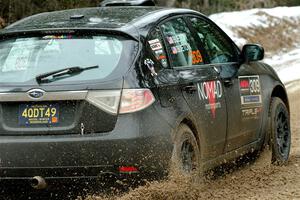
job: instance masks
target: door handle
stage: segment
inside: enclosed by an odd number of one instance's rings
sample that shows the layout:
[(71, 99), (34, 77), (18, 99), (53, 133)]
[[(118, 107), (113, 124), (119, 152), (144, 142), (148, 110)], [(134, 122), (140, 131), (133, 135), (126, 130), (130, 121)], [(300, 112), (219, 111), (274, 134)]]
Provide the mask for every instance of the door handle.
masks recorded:
[(225, 79), (224, 82), (225, 87), (229, 87), (233, 85), (234, 84), (234, 80), (232, 79)]
[(191, 85), (183, 87), (183, 90), (189, 93), (195, 93), (193, 92), (197, 91), (197, 87), (194, 85)]

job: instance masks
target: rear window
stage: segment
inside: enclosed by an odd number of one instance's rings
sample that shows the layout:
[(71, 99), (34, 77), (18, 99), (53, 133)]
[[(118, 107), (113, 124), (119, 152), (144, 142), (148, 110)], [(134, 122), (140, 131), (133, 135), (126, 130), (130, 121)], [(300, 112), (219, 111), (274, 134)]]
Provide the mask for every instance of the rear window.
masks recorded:
[(124, 64), (130, 65), (129, 58), (128, 56), (123, 56), (124, 52), (132, 51), (131, 58), (134, 54), (134, 47), (135, 42), (122, 37), (102, 35), (92, 36), (57, 35), (56, 35), (45, 35), (47, 36), (39, 37), (17, 38), (5, 40), (0, 43), (0, 83), (36, 83), (35, 77), (42, 74), (71, 67), (80, 67), (84, 68), (92, 66), (98, 66), (100, 67), (84, 71), (82, 73), (67, 77), (51, 82), (51, 84), (66, 82), (75, 82), (100, 80), (109, 78), (118, 67), (121, 62), (124, 68)]

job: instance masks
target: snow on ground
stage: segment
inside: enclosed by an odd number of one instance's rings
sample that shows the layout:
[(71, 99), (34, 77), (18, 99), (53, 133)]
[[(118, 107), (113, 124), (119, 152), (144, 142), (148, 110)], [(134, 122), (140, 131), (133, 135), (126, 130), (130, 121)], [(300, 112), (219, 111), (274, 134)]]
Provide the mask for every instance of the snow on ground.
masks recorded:
[[(293, 22), (298, 21), (300, 25), (300, 7), (276, 7), (278, 8), (262, 9), (255, 9), (243, 11), (233, 12), (228, 12), (211, 15), (210, 18), (215, 22), (240, 46), (247, 43), (247, 39), (239, 36), (237, 32), (238, 28), (245, 28), (254, 27), (258, 29), (260, 28), (265, 28), (274, 26), (274, 23), (284, 23), (284, 20), (293, 21)], [(293, 81), (300, 80), (300, 43), (298, 44), (294, 44), (294, 47), (288, 51), (284, 50), (280, 50), (274, 55), (272, 55), (264, 60), (264, 62), (268, 63), (275, 69), (282, 80), (285, 84), (289, 85)], [(298, 32), (300, 38), (300, 26), (293, 31)], [(273, 18), (270, 21), (270, 15)], [(270, 37), (272, 37), (272, 33), (270, 33)], [(294, 84), (294, 88), (298, 84)]]
[(283, 82), (287, 84), (293, 81), (300, 80), (300, 48), (291, 51), (285, 54), (281, 55), (275, 55), (271, 58), (268, 58), (263, 61), (274, 67)]
[(280, 7), (265, 9), (254, 9), (242, 11), (232, 12), (227, 12), (214, 14), (209, 17), (222, 28), (233, 40), (239, 44), (247, 42), (242, 37), (242, 39), (235, 33), (233, 29), (239, 27), (254, 27), (252, 26), (259, 27), (267, 27), (273, 24), (269, 24), (275, 21), (269, 22), (267, 15), (275, 17), (278, 20), (285, 19), (292, 20), (296, 20), (300, 18), (300, 7)]

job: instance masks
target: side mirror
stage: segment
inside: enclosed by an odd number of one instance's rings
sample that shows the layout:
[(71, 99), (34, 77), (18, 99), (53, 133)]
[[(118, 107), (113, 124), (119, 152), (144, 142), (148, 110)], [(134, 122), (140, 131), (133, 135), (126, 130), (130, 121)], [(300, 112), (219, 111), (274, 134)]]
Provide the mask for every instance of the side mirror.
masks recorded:
[(243, 46), (242, 53), (242, 58), (244, 62), (250, 62), (263, 60), (264, 56), (264, 48), (262, 46), (255, 44), (247, 44)]

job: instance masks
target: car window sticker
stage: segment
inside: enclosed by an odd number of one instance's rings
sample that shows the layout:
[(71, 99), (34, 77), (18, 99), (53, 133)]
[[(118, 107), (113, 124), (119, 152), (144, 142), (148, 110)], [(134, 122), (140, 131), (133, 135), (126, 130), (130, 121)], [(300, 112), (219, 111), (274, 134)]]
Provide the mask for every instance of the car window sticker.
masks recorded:
[(45, 51), (54, 52), (59, 52), (61, 51), (59, 42), (54, 39), (53, 39), (49, 40), (49, 41), (43, 50)]
[(71, 35), (47, 35), (42, 38), (43, 39), (47, 39), (45, 40), (52, 39), (71, 39), (74, 37)]
[(148, 42), (153, 53), (156, 59), (156, 60), (160, 62), (164, 68), (167, 68), (168, 67), (168, 63), (166, 54), (163, 48), (163, 46), (161, 42), (157, 37), (156, 39), (150, 40)]
[(172, 54), (176, 54), (187, 51), (191, 51), (192, 49), (187, 40), (187, 38), (186, 34), (182, 33), (181, 34), (177, 34), (172, 36), (167, 36), (166, 38), (171, 47)]
[(36, 45), (35, 40), (37, 40), (37, 38), (21, 38), (23, 39), (18, 39), (14, 42), (13, 47), (12, 47), (2, 68), (2, 72), (21, 71), (27, 70), (30, 61), (31, 55), (34, 50)]
[(167, 36), (166, 39), (167, 40), (169, 44), (171, 49), (171, 53), (174, 55), (181, 53), (187, 52), (189, 53), (188, 55), (191, 59), (192, 64), (195, 65), (202, 63), (203, 63), (203, 59), (201, 53), (198, 49), (194, 50), (192, 50), (192, 48), (188, 41), (187, 36), (185, 33), (181, 33), (173, 36)]
[(163, 49), (163, 47), (159, 39), (156, 39), (148, 41), (149, 45), (150, 43), (150, 48), (154, 51), (155, 51)]
[(159, 60), (167, 59), (166, 58), (166, 56), (163, 50), (161, 48), (160, 50), (154, 51), (156, 59)]
[(190, 53), (192, 57), (192, 64), (195, 65), (201, 63), (203, 63), (203, 59), (201, 54), (199, 50), (195, 50), (197, 51), (191, 51)]
[(144, 60), (144, 64), (147, 66), (150, 71), (152, 76), (157, 76), (157, 73), (156, 73), (153, 60), (152, 60), (148, 58)]

